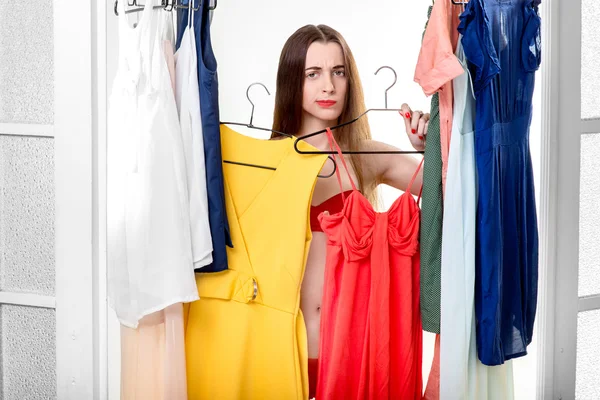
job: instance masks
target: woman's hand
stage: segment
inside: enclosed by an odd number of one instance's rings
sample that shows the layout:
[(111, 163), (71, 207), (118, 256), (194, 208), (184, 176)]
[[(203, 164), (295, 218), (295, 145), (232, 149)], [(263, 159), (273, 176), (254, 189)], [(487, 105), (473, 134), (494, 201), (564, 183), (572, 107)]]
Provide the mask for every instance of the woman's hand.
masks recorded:
[(412, 111), (408, 105), (405, 102), (401, 107), (401, 114), (405, 122), (406, 132), (413, 147), (418, 151), (422, 151), (425, 149), (426, 135), (430, 118), (430, 114), (419, 111)]

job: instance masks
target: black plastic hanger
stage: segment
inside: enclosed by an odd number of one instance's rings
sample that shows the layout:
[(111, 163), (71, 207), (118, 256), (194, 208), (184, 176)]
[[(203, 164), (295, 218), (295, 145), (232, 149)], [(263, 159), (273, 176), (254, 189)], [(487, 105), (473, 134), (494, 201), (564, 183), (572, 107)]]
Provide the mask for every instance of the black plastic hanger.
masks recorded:
[(463, 12), (465, 9), (465, 7), (468, 3), (468, 1), (463, 1), (451, 0), (452, 4), (457, 5), (462, 5)]
[[(263, 87), (270, 96), (270, 93), (265, 85), (259, 82), (256, 82), (249, 85), (246, 92), (246, 96), (252, 107), (251, 113), (250, 120), (248, 124), (244, 123), (234, 122), (220, 122), (220, 124), (231, 125), (243, 126), (248, 128), (266, 131), (276, 133), (286, 137), (294, 139), (295, 137), (291, 134), (278, 131), (269, 128), (265, 128), (259, 127), (253, 125), (253, 117), (255, 105), (250, 98), (249, 93), (250, 88), (255, 85), (259, 85)], [(235, 161), (227, 160), (223, 160), (224, 163), (239, 165), (264, 169), (271, 170), (276, 170), (276, 168), (268, 166), (246, 163)], [(328, 178), (334, 175), (337, 168), (337, 165), (333, 157), (328, 157), (333, 163), (334, 168), (332, 172), (328, 175), (317, 175), (318, 177), (323, 178)], [(297, 153), (304, 154), (304, 152), (299, 151), (296, 147), (296, 141), (294, 144)]]
[[(394, 69), (388, 66), (381, 66), (375, 73), (376, 76), (380, 70), (384, 68), (390, 69), (394, 75), (394, 81), (385, 91), (385, 108), (372, 108), (368, 109), (355, 118), (349, 121), (330, 127), (331, 130), (352, 124), (371, 111), (388, 111), (401, 112), (401, 109), (391, 109), (387, 107), (387, 92), (397, 83), (397, 75)], [(296, 138), (294, 143), (294, 147), (297, 152), (303, 154), (338, 154), (334, 151), (303, 151), (298, 149), (297, 145), (298, 141), (324, 133), (328, 130), (324, 129)], [(412, 151), (396, 150), (398, 151), (342, 151), (342, 154), (423, 154), (423, 151), (410, 150)]]

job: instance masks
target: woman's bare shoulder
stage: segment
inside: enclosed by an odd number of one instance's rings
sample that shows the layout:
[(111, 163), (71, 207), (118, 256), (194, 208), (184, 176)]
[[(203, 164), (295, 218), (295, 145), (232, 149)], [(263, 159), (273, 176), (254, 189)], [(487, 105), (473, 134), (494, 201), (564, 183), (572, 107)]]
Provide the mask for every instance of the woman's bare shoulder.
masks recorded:
[(282, 135), (278, 135), (280, 136), (277, 136), (269, 138), (269, 140), (280, 140), (288, 138), (289, 137)]

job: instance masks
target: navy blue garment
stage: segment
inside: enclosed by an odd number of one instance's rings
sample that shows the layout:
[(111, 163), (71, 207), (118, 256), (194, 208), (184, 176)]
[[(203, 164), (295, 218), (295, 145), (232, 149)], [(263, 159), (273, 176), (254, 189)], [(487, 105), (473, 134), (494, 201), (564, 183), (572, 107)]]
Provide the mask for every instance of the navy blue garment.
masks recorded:
[[(218, 91), (217, 62), (212, 49), (210, 31), (208, 1), (202, 1), (201, 7), (194, 16), (194, 27), (196, 39), (198, 66), (198, 75), (204, 149), (206, 169), (206, 177), (208, 198), (209, 220), (213, 246), (213, 263), (195, 271), (199, 272), (219, 272), (227, 269), (226, 245), (232, 247), (225, 205), (222, 163), (220, 136), (220, 122), (218, 102)], [(188, 10), (182, 8), (178, 13), (178, 23), (177, 48), (179, 48), (188, 19)], [(183, 1), (186, 5), (189, 1)]]
[(475, 302), (478, 357), (484, 365), (499, 365), (510, 359), (526, 355), (528, 346), (532, 340), (537, 301), (538, 261), (538, 236), (533, 173), (529, 147), (529, 129), (532, 116), (532, 103), (535, 75), (540, 63), (540, 19), (538, 13), (539, 0), (470, 0), (460, 19), (459, 32), (463, 35), (462, 42), (474, 82), (476, 97), (476, 119), (475, 146), (478, 181), (478, 198), (476, 220), (476, 265)]

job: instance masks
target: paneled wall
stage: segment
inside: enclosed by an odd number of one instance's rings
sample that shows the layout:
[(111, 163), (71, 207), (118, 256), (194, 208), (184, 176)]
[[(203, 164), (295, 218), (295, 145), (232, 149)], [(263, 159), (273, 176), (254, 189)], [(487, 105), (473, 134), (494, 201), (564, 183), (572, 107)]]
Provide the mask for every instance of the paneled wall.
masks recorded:
[(54, 119), (53, 14), (53, 2), (48, 0), (19, 1), (13, 2), (0, 2), (0, 322), (0, 399), (56, 399), (56, 328), (54, 302), (55, 291), (54, 206), (54, 149), (52, 127)]

